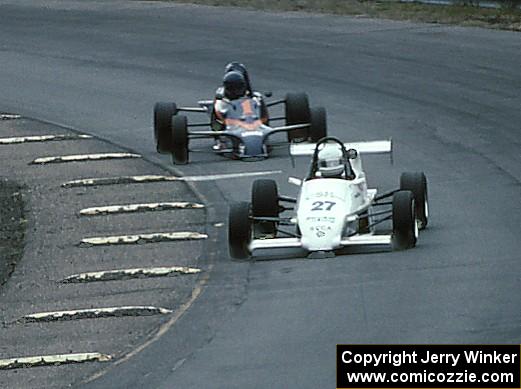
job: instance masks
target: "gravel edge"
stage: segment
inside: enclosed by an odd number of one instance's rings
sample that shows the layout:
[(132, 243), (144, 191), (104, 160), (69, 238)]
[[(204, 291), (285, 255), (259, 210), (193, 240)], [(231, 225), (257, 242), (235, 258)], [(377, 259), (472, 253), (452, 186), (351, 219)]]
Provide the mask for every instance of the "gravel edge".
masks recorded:
[(26, 226), (24, 192), (24, 188), (18, 183), (6, 178), (0, 178), (0, 287), (6, 284), (10, 276), (14, 271), (19, 260), (23, 257), (24, 247), (24, 241)]

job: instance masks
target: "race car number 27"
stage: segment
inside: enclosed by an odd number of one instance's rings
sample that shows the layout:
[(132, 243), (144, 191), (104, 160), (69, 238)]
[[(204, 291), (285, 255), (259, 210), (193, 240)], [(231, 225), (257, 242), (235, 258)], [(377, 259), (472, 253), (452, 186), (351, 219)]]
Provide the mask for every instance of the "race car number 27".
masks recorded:
[(325, 210), (326, 211), (330, 211), (336, 203), (331, 201), (316, 201), (312, 203), (312, 211), (321, 211)]

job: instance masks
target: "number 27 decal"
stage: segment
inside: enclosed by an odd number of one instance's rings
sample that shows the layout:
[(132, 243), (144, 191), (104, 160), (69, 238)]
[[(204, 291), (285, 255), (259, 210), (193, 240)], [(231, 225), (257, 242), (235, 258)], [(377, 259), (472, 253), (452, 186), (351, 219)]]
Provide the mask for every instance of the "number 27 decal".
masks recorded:
[(314, 201), (312, 205), (312, 211), (322, 211), (320, 210), (330, 211), (336, 203), (331, 201)]

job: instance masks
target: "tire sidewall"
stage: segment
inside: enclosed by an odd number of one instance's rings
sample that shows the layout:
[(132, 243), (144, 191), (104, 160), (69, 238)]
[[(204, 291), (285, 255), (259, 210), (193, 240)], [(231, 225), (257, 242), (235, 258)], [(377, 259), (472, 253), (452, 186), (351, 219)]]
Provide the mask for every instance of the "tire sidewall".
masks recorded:
[(392, 205), (393, 237), (395, 248), (402, 250), (414, 247), (416, 245), (417, 237), (417, 230), (416, 209), (414, 196), (411, 191), (404, 190), (396, 192), (393, 196)]
[(172, 145), (171, 150), (173, 158), (174, 163), (179, 164), (186, 164), (188, 161), (188, 134), (187, 117), (182, 115), (177, 115), (172, 118), (172, 132), (171, 130), (172, 137)]
[(315, 107), (311, 109), (311, 116), (309, 132), (309, 138), (311, 142), (316, 143), (321, 139), (327, 136), (327, 124), (326, 113), (325, 108), (321, 107)]
[(400, 178), (400, 190), (407, 190), (412, 192), (415, 198), (416, 210), (416, 215), (419, 221), (419, 229), (425, 229), (428, 223), (428, 208), (429, 206), (428, 201), (427, 180), (425, 174), (422, 172), (404, 172)]
[[(261, 179), (254, 181), (252, 188), (251, 202), (252, 208), (252, 215), (255, 217), (278, 217), (279, 213), (278, 190), (276, 182), (270, 179)], [(277, 227), (277, 223), (265, 221), (266, 222), (255, 222), (255, 233), (262, 235), (269, 234), (273, 235), (276, 234)]]
[(231, 257), (238, 259), (245, 259), (250, 256), (249, 247), (251, 240), (251, 222), (249, 218), (251, 210), (249, 202), (242, 202), (238, 203), (235, 203), (231, 205), (229, 213), (228, 234), (229, 252)]
[(157, 102), (154, 107), (154, 135), (156, 143), (156, 148), (159, 153), (167, 153), (171, 151), (172, 147), (172, 142), (171, 125), (172, 117), (176, 115), (177, 111), (177, 107), (175, 103), (171, 102)]
[[(311, 119), (311, 110), (310, 110), (308, 97), (306, 93), (287, 93), (285, 100), (285, 111), (286, 125), (291, 125), (309, 123)], [(306, 140), (308, 136), (308, 131), (305, 129), (300, 129), (298, 130), (288, 131), (287, 134), (288, 141), (294, 141), (292, 140), (302, 141)]]

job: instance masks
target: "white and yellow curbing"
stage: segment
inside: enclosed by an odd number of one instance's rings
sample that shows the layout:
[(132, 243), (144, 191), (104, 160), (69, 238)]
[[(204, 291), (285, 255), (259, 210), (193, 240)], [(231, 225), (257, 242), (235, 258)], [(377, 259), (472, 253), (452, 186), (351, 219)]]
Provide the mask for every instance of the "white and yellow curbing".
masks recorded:
[(78, 283), (87, 282), (108, 281), (132, 279), (164, 277), (169, 277), (183, 275), (192, 275), (200, 273), (202, 269), (189, 267), (174, 266), (170, 267), (159, 267), (141, 268), (119, 269), (103, 271), (80, 273), (71, 275), (60, 281), (63, 283)]
[(143, 157), (139, 154), (127, 153), (98, 153), (94, 154), (87, 154), (69, 155), (59, 156), (43, 157), (37, 158), (30, 163), (33, 164), (47, 164), (60, 163), (75, 162), (96, 161), (103, 160), (124, 159), (139, 158)]
[(205, 208), (203, 204), (188, 202), (160, 202), (156, 203), (151, 203), (129, 204), (94, 207), (86, 208), (79, 211), (80, 215), (85, 216), (91, 216), (111, 214), (140, 212), (153, 211), (159, 211), (181, 209), (200, 209)]
[(21, 117), (21, 115), (16, 114), (4, 113), (0, 113), (0, 120), (13, 120), (20, 119)]
[(0, 359), (0, 370), (35, 367), (40, 366), (53, 366), (65, 364), (93, 362), (106, 362), (112, 359), (111, 355), (94, 352), (92, 353), (76, 353), (52, 355), (48, 355), (25, 357), (21, 357), (5, 359)]
[(92, 139), (92, 136), (83, 134), (60, 134), (58, 135), (50, 135), (32, 136), (16, 137), (0, 138), (0, 145), (17, 144), (35, 142), (58, 141), (71, 140)]
[(209, 235), (196, 232), (186, 232), (175, 232), (155, 233), (145, 234), (127, 235), (115, 236), (97, 237), (85, 238), (81, 240), (80, 245), (90, 246), (111, 245), (136, 244), (139, 243), (154, 243), (172, 241), (197, 240), (207, 239)]
[(123, 306), (119, 307), (97, 308), (60, 311), (43, 312), (26, 315), (21, 318), (20, 321), (25, 323), (38, 322), (46, 322), (72, 320), (117, 317), (142, 316), (163, 315), (172, 313), (172, 311), (166, 308), (150, 306)]

